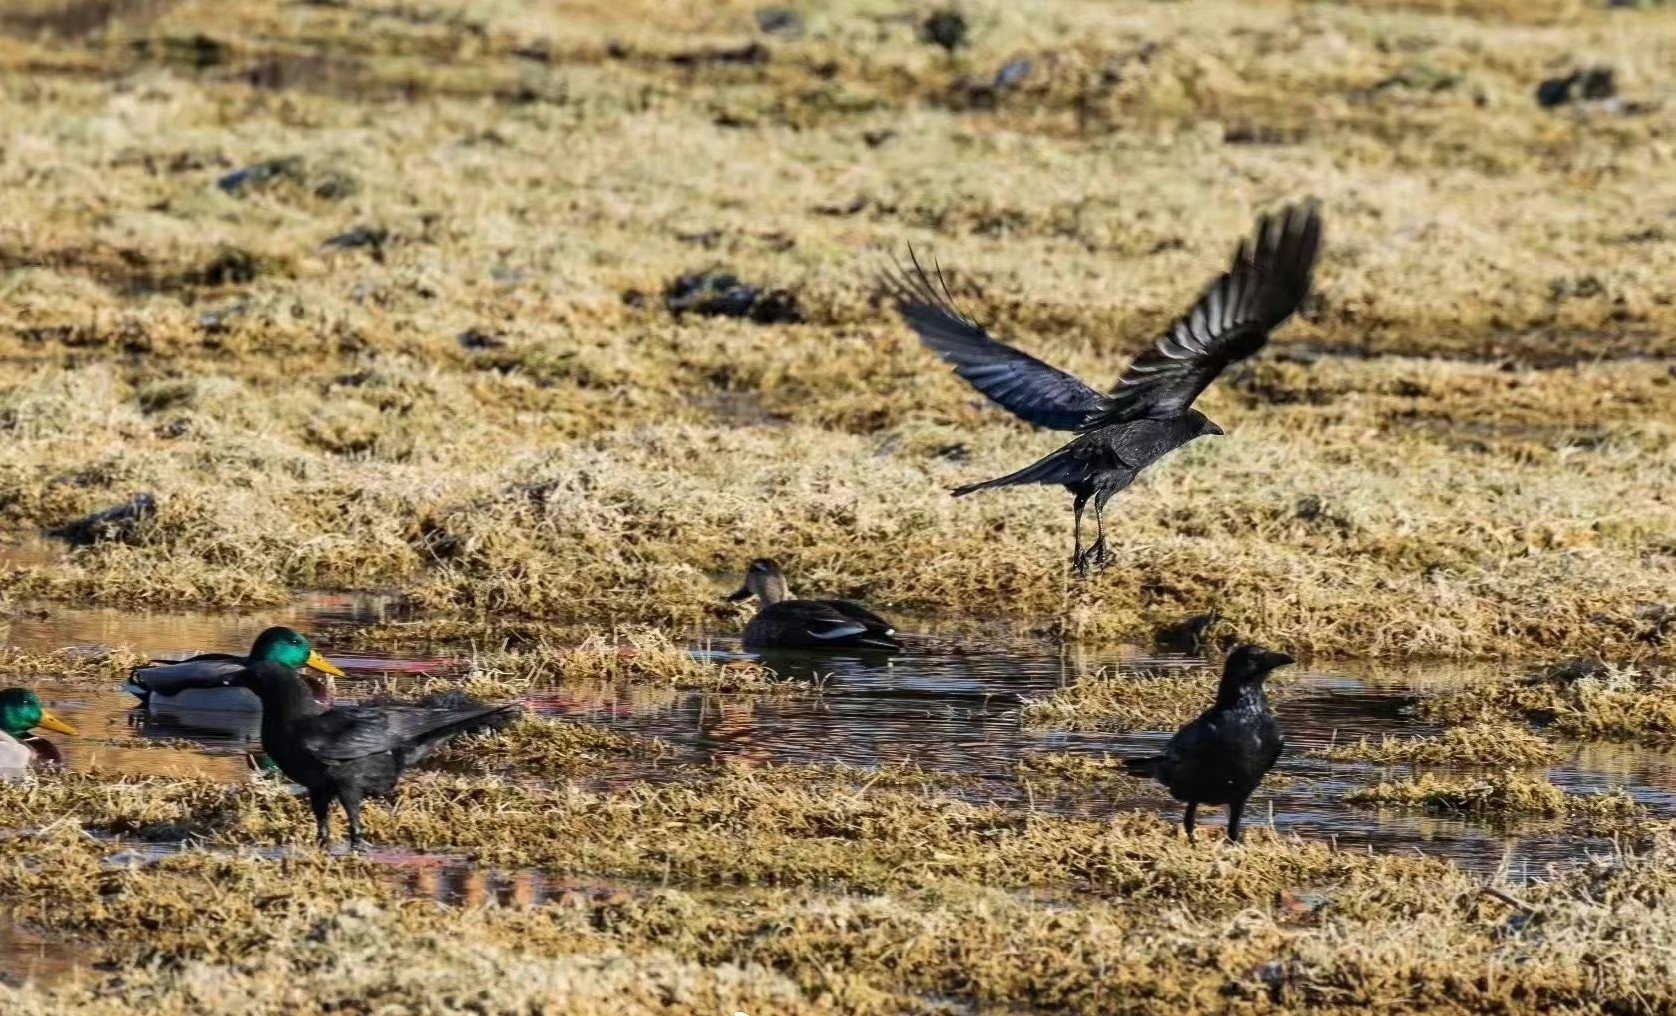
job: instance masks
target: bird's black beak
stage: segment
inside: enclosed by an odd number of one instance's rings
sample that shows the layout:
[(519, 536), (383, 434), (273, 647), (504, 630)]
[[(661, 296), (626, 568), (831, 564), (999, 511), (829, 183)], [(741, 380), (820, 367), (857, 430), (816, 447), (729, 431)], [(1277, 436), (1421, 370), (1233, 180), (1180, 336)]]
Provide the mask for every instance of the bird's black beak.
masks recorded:
[(1294, 664), (1295, 661), (1293, 657), (1283, 652), (1273, 651), (1265, 651), (1262, 658), (1262, 662), (1267, 671)]
[(746, 586), (731, 594), (725, 598), (725, 602), (736, 603), (750, 598), (753, 594), (750, 588)]
[(1207, 436), (1226, 436), (1226, 432), (1217, 424), (1213, 422), (1207, 421), (1207, 428), (1205, 432)]

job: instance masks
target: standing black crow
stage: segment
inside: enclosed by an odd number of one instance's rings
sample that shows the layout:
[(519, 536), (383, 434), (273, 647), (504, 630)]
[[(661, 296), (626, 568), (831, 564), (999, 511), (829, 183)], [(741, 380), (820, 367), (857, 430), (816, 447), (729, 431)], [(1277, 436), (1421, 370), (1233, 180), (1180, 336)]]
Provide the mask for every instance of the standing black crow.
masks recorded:
[(236, 679), (262, 700), (262, 748), (286, 776), (308, 789), (322, 849), (330, 844), (329, 815), (333, 800), (340, 802), (348, 819), (352, 850), (362, 850), (361, 804), (364, 797), (383, 797), (393, 792), (401, 772), (456, 735), (511, 720), (521, 709), (516, 703), (470, 708), (437, 708), (421, 706), (371, 706), (327, 708), (316, 702), (293, 668), (267, 660), (255, 660)]
[[(1254, 238), (1241, 243), (1228, 270), (1209, 285), (1187, 315), (1178, 320), (1155, 346), (1136, 357), (1111, 391), (1104, 395), (1084, 382), (994, 338), (957, 309), (939, 271), (936, 284), (909, 251), (913, 266), (883, 280), (900, 313), (926, 344), (980, 392), (1019, 417), (1039, 426), (1080, 433), (1071, 443), (1026, 468), (1003, 477), (954, 489), (956, 497), (987, 488), (1024, 484), (1062, 484), (1075, 495), (1075, 565), (1085, 578), (1092, 566), (1109, 563), (1102, 513), (1109, 498), (1129, 486), (1143, 468), (1198, 437), (1225, 433), (1190, 405), (1228, 365), (1252, 356), (1267, 342), (1270, 332), (1295, 312), (1308, 291), (1323, 234), (1317, 204), (1311, 199), (1259, 219)], [(1098, 539), (1084, 552), (1081, 539), (1082, 513), (1093, 497)]]
[(1129, 775), (1154, 778), (1167, 787), (1173, 797), (1186, 803), (1183, 824), (1189, 841), (1193, 841), (1198, 804), (1229, 806), (1228, 839), (1236, 843), (1240, 837), (1240, 824), (1245, 802), (1275, 763), (1284, 747), (1283, 734), (1265, 696), (1264, 684), (1271, 671), (1294, 662), (1289, 655), (1241, 643), (1228, 655), (1214, 705), (1181, 729), (1168, 742), (1161, 756), (1123, 760)]

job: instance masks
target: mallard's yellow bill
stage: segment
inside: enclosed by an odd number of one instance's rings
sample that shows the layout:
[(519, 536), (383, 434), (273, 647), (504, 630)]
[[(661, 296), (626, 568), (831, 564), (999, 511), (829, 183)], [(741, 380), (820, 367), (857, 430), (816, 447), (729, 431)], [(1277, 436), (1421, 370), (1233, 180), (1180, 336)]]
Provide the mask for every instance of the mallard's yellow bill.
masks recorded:
[(322, 673), (335, 677), (345, 677), (344, 672), (318, 653), (311, 650), (306, 666)]
[(75, 727), (56, 717), (50, 712), (43, 710), (38, 726), (45, 729), (69, 735), (77, 735), (78, 731)]

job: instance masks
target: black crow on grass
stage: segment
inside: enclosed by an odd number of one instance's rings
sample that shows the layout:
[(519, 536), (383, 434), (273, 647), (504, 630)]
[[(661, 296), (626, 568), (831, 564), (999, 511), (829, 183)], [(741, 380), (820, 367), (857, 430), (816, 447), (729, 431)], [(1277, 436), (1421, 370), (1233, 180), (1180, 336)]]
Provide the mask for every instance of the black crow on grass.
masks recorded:
[(402, 772), (456, 735), (509, 722), (521, 711), (517, 703), (466, 707), (435, 707), (394, 705), (327, 708), (316, 702), (293, 668), (266, 660), (253, 661), (236, 680), (256, 694), (262, 703), (261, 733), (263, 749), (285, 775), (308, 790), (322, 848), (330, 844), (329, 817), (332, 802), (340, 802), (348, 818), (351, 849), (362, 850), (361, 804), (365, 797), (383, 797), (392, 793)]

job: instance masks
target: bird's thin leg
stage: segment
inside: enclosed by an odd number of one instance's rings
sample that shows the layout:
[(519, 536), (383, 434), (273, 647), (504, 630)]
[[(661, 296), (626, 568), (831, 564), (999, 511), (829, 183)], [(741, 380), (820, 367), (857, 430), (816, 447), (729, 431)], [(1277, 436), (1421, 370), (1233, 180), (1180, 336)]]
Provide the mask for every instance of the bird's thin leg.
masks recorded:
[(332, 797), (329, 791), (321, 789), (311, 789), (309, 793), (311, 807), (316, 818), (318, 843), (319, 848), (326, 851), (330, 846), (330, 824), (329, 819)]
[(1246, 798), (1237, 798), (1229, 803), (1229, 818), (1227, 830), (1227, 838), (1230, 843), (1239, 843), (1241, 836), (1240, 825), (1244, 807), (1246, 802)]
[(1105, 506), (1111, 495), (1103, 491), (1095, 495), (1094, 506), (1097, 535), (1094, 545), (1089, 548), (1088, 555), (1093, 565), (1097, 567), (1103, 567), (1113, 559), (1113, 555), (1108, 550), (1104, 531), (1103, 514)]
[(1186, 806), (1183, 818), (1183, 826), (1189, 843), (1195, 842), (1195, 832), (1197, 801), (1189, 801)]
[(359, 852), (368, 848), (362, 834), (361, 811), (361, 797), (359, 791), (345, 788), (338, 795), (348, 819), (350, 838), (350, 848), (352, 852)]
[(1080, 577), (1086, 579), (1088, 574), (1087, 563), (1084, 558), (1081, 537), (1081, 530), (1083, 515), (1088, 498), (1087, 493), (1077, 493), (1074, 502), (1074, 545), (1073, 562), (1079, 573)]

